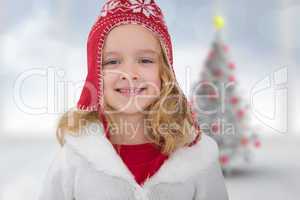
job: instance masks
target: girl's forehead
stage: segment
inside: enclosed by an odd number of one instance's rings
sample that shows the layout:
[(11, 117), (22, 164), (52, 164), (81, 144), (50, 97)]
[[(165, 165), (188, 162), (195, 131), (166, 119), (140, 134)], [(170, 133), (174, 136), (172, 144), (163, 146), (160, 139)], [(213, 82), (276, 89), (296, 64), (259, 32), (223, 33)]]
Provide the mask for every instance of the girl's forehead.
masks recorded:
[(109, 52), (127, 50), (125, 51), (132, 50), (141, 50), (146, 53), (155, 53), (155, 52), (159, 53), (161, 49), (160, 42), (157, 36), (149, 30), (141, 25), (130, 24), (128, 25), (121, 25), (111, 30), (106, 39), (104, 43), (104, 52)]

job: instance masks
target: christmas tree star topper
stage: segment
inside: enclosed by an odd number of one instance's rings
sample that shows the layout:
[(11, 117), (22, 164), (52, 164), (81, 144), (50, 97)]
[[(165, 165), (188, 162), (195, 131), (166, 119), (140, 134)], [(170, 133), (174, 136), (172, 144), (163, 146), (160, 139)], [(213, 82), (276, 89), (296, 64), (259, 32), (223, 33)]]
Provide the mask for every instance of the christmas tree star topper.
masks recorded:
[(223, 17), (219, 16), (215, 16), (214, 19), (214, 25), (217, 30), (220, 30), (224, 27), (225, 23)]

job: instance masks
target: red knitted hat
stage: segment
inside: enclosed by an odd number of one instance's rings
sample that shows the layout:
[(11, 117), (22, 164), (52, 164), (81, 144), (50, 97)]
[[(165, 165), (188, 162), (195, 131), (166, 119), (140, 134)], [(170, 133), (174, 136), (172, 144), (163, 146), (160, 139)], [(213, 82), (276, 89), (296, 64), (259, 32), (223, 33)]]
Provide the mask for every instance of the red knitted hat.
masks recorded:
[[(106, 131), (106, 136), (109, 137), (107, 122), (104, 115), (103, 87), (102, 66), (102, 50), (104, 46), (104, 42), (109, 32), (116, 27), (123, 24), (137, 24), (141, 25), (149, 30), (158, 37), (167, 58), (168, 64), (172, 69), (172, 71), (175, 75), (173, 67), (173, 56), (171, 40), (167, 27), (165, 23), (163, 13), (154, 0), (108, 0), (104, 5), (98, 18), (90, 31), (87, 43), (87, 50), (88, 72), (80, 98), (77, 104), (77, 109), (85, 111), (98, 111), (99, 115), (99, 118), (103, 124)], [(194, 144), (198, 138), (197, 136), (196, 138), (192, 144)], [(194, 123), (198, 130), (199, 130), (198, 126)]]

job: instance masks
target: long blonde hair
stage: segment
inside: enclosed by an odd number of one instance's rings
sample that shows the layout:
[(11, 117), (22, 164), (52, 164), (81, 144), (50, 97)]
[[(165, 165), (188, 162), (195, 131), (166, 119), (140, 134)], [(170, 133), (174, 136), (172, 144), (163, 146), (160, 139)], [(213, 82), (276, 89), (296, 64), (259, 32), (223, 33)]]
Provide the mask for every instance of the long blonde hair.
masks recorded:
[[(168, 155), (173, 152), (178, 148), (189, 144), (194, 138), (195, 134), (199, 134), (195, 128), (191, 110), (185, 95), (180, 88), (176, 80), (172, 69), (168, 64), (164, 50), (162, 48), (162, 53), (163, 55), (161, 61), (160, 73), (162, 85), (159, 98), (146, 108), (146, 110), (153, 111), (146, 115), (149, 129), (147, 132), (150, 140), (160, 147), (162, 153)], [(83, 127), (92, 122), (99, 122), (98, 113), (97, 111), (86, 111), (70, 110), (63, 114), (59, 121), (56, 133), (57, 138), (62, 147), (64, 143), (64, 133), (67, 132), (71, 134), (79, 131)], [(162, 124), (166, 124), (170, 125), (167, 132), (161, 131), (160, 127)], [(112, 119), (108, 116), (106, 116), (109, 126), (112, 124)], [(163, 105), (164, 111), (162, 108)]]

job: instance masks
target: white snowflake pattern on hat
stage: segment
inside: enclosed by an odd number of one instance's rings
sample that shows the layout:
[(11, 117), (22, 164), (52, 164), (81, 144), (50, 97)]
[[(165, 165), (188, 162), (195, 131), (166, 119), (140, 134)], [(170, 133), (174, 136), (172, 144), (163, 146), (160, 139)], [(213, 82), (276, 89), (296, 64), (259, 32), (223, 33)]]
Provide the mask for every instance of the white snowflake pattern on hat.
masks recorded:
[(120, 5), (120, 1), (118, 0), (109, 0), (103, 7), (101, 11), (101, 16), (104, 17), (108, 14), (108, 12), (112, 11), (114, 9)]
[(130, 10), (131, 8), (134, 13), (142, 13), (147, 17), (149, 18), (151, 15), (156, 16), (155, 9), (155, 8), (151, 2), (151, 0), (129, 0), (130, 4), (131, 2)]

